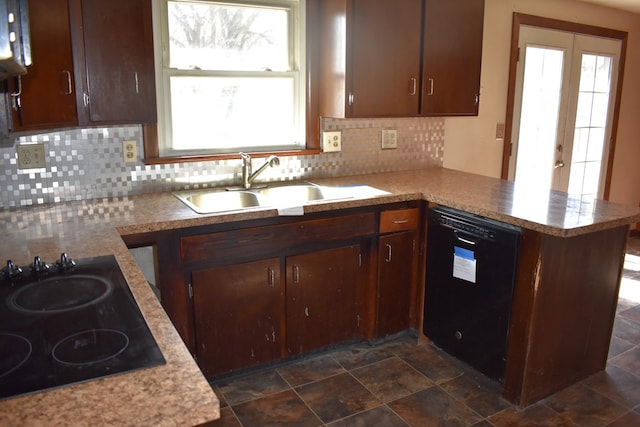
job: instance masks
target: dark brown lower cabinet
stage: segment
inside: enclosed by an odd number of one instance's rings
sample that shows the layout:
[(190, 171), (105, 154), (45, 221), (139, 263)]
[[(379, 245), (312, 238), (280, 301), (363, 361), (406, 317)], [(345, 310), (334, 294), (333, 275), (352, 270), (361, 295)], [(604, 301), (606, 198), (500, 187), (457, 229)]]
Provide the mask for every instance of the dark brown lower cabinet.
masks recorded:
[(192, 276), (196, 355), (199, 365), (206, 376), (216, 375), (276, 360), (282, 357), (285, 304), (283, 283), (281, 279), (279, 258), (271, 258), (263, 260), (193, 271)]
[(417, 254), (417, 234), (416, 230), (412, 230), (381, 236), (379, 240), (378, 261), (377, 329), (377, 336), (381, 338), (410, 328), (411, 292), (416, 270)]
[[(410, 317), (417, 255), (413, 251), (419, 215), (417, 208), (404, 204), (384, 208), (396, 209), (382, 214), (379, 207), (304, 215), (304, 219), (273, 219), (232, 223), (127, 237), (127, 245), (156, 245), (158, 281), (162, 294), (162, 304), (205, 375), (214, 377), (354, 340), (376, 338), (377, 303), (383, 316), (378, 327), (386, 334), (412, 327)], [(379, 299), (377, 294), (376, 243), (381, 233), (385, 234), (381, 241), (393, 245), (393, 262), (382, 268), (380, 277), (384, 282)]]
[(361, 263), (361, 252), (359, 244), (288, 257), (286, 261), (287, 275), (287, 347), (289, 354), (297, 354), (353, 339), (361, 335), (361, 311), (363, 300), (363, 289), (365, 276)]

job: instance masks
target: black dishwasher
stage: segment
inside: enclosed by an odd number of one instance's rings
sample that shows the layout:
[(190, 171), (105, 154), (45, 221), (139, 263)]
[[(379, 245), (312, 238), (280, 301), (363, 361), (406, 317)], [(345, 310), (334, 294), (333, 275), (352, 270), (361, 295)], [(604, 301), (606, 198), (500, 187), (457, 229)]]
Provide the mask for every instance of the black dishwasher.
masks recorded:
[(427, 267), (425, 289), (424, 320), (424, 333), (439, 347), (488, 376), (503, 382), (509, 323), (520, 233), (520, 229), (514, 226), (446, 207), (436, 207), (428, 211), (427, 250)]

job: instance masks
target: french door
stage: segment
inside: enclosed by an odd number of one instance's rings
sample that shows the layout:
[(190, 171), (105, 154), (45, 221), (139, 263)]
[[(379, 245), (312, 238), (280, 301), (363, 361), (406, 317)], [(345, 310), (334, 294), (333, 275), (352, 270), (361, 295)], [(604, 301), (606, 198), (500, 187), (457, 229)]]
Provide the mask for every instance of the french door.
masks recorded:
[(513, 122), (511, 139), (512, 145), (508, 177), (518, 185), (537, 190), (553, 189), (571, 193), (585, 199), (602, 198), (610, 145), (621, 44), (620, 40), (577, 34), (570, 32), (521, 25), (519, 39), (519, 58), (517, 67)]

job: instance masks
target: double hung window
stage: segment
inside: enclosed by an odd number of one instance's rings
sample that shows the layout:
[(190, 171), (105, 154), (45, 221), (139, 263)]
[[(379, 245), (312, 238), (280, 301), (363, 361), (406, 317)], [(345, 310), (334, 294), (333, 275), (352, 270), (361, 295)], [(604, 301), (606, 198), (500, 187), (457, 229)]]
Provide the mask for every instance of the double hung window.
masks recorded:
[(197, 0), (157, 0), (155, 11), (156, 73), (158, 92), (158, 122), (159, 153), (161, 157), (213, 155), (243, 151), (253, 152), (303, 149), (305, 145), (304, 135), (305, 113), (305, 88), (303, 52), (304, 43), (303, 0)]

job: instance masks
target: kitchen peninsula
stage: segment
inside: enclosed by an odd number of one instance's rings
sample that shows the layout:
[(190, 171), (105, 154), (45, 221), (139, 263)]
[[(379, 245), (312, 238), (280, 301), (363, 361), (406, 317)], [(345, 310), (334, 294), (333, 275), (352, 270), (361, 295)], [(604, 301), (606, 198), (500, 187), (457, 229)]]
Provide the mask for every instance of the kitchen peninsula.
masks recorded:
[[(425, 202), (444, 205), (522, 227), (522, 235), (510, 329), (503, 396), (523, 407), (604, 368), (614, 317), (619, 283), (629, 224), (640, 221), (640, 212), (637, 208), (599, 201), (582, 202), (566, 194), (553, 192), (540, 194), (515, 187), (511, 182), (445, 169), (434, 169), (312, 180), (323, 185), (345, 185), (366, 184), (390, 193), (371, 197), (337, 200), (310, 204), (304, 207), (304, 215), (375, 206)], [(28, 265), (37, 256), (53, 261), (64, 251), (77, 258), (114, 254), (142, 312), (167, 361), (165, 365), (16, 398), (0, 401), (0, 424), (66, 424), (80, 420), (98, 424), (175, 425), (199, 424), (218, 418), (218, 401), (130, 255), (124, 242), (139, 236), (182, 229), (276, 218), (279, 211), (270, 208), (205, 215), (196, 214), (170, 193), (160, 193), (105, 200), (89, 200), (5, 210), (0, 213), (3, 241), (0, 254), (20, 265)], [(419, 284), (411, 304), (419, 305), (423, 290)], [(411, 327), (420, 330), (420, 316), (412, 321)]]

